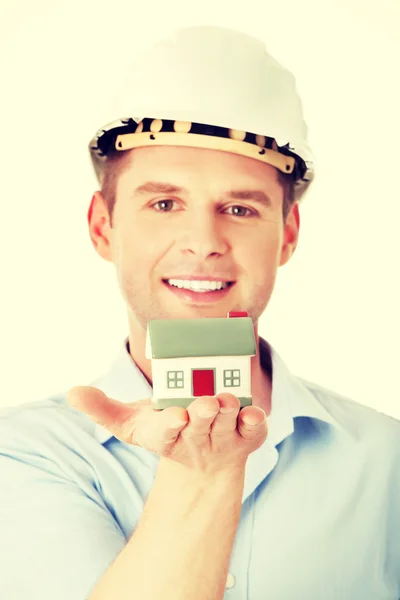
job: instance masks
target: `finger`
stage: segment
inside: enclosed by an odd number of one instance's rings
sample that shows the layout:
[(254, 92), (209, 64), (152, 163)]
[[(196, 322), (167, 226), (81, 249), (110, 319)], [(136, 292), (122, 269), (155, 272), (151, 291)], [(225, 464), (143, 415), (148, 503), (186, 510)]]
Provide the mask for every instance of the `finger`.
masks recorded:
[(268, 430), (268, 425), (265, 411), (259, 407), (254, 406), (250, 407), (247, 407), (240, 411), (238, 419), (238, 431), (241, 436), (246, 439), (252, 439), (259, 436), (263, 436)]
[(209, 435), (211, 426), (219, 411), (220, 406), (216, 397), (212, 396), (203, 396), (198, 398), (189, 405), (187, 409), (187, 412), (189, 416), (189, 422), (182, 432), (182, 436), (187, 437), (202, 438)]
[(169, 443), (173, 443), (188, 420), (186, 410), (180, 407), (171, 407), (163, 411), (155, 410), (150, 399), (141, 400), (131, 403), (123, 403), (110, 398), (100, 390), (91, 386), (76, 386), (67, 392), (67, 401), (71, 406), (85, 413), (95, 422), (111, 431), (115, 437), (124, 442), (142, 447), (156, 452), (159, 445), (163, 446), (163, 437)]
[(152, 442), (153, 446), (152, 447), (154, 452), (161, 456), (170, 456), (180, 434), (189, 421), (188, 412), (180, 407), (178, 412), (175, 408), (171, 407), (160, 412), (156, 427), (151, 428), (153, 441)]
[(110, 398), (99, 389), (91, 386), (77, 386), (70, 389), (67, 393), (66, 398), (71, 407), (75, 408), (85, 413), (96, 423), (104, 427), (110, 431), (119, 439), (127, 443), (131, 443), (132, 433), (135, 428), (135, 423), (139, 418), (143, 418), (144, 413), (149, 413), (153, 411), (150, 398), (131, 403), (123, 403)]
[(211, 431), (212, 435), (222, 436), (226, 434), (230, 434), (237, 429), (237, 419), (240, 409), (240, 402), (238, 398), (232, 394), (228, 393), (224, 393), (222, 394), (218, 394), (217, 397), (220, 407), (219, 412), (215, 418), (211, 426)]
[[(182, 416), (176, 417), (174, 411), (168, 409), (161, 411), (150, 407), (150, 410), (145, 409), (126, 422), (126, 426), (127, 436), (126, 441), (131, 444), (139, 446), (162, 456), (168, 453), (168, 449), (174, 445), (178, 437), (180, 432), (185, 426), (187, 422), (187, 417)], [(180, 407), (174, 407), (180, 416), (182, 411), (187, 412)]]

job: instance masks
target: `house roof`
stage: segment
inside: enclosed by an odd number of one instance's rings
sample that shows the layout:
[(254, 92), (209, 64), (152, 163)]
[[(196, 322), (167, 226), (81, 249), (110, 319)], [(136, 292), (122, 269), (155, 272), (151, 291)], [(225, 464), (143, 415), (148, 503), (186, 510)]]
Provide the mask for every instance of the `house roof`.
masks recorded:
[(185, 357), (218, 356), (254, 356), (256, 352), (256, 346), (253, 323), (251, 317), (243, 317), (239, 318), (213, 318), (191, 319), (167, 319), (149, 321), (148, 326), (146, 345), (146, 357), (155, 359)]

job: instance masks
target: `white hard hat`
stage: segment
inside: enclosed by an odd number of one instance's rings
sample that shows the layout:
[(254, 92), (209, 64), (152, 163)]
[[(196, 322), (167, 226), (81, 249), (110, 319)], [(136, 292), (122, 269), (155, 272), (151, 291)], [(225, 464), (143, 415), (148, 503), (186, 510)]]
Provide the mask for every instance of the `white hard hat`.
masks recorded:
[(90, 142), (89, 149), (94, 169), (99, 183), (106, 155), (138, 147), (163, 145), (208, 148), (240, 154), (272, 165), (284, 173), (291, 174), (295, 184), (295, 198), (299, 201), (314, 177), (314, 159), (307, 142), (307, 130), (294, 76), (267, 53), (263, 42), (242, 32), (214, 26), (197, 26), (177, 30), (170, 38), (151, 46), (137, 56), (122, 88), (110, 107), (110, 121), (99, 129)]

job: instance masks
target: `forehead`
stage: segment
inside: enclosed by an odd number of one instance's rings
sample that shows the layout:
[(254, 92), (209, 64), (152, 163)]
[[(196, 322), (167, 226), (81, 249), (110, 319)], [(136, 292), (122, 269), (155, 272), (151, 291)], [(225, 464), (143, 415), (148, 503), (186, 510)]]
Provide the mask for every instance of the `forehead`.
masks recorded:
[(266, 185), (273, 189), (279, 187), (277, 170), (270, 165), (254, 159), (228, 152), (208, 149), (171, 146), (157, 146), (153, 147), (142, 147), (127, 151), (122, 160), (123, 168), (119, 179), (138, 185), (148, 180), (177, 178), (183, 183), (189, 180), (193, 182), (206, 180), (215, 182), (227, 180), (231, 183), (251, 184), (252, 182)]

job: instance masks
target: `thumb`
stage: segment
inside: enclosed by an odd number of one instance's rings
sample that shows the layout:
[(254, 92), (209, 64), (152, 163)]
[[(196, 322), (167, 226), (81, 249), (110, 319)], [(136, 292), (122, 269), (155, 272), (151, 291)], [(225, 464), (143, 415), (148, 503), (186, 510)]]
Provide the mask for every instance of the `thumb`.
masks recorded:
[(116, 437), (125, 442), (129, 442), (132, 436), (132, 431), (134, 428), (133, 419), (143, 405), (150, 405), (151, 400), (144, 400), (132, 403), (123, 403), (110, 398), (103, 392), (99, 389), (91, 386), (75, 386), (67, 392), (66, 397), (68, 404), (73, 408), (77, 409), (86, 414), (96, 423), (110, 430)]

